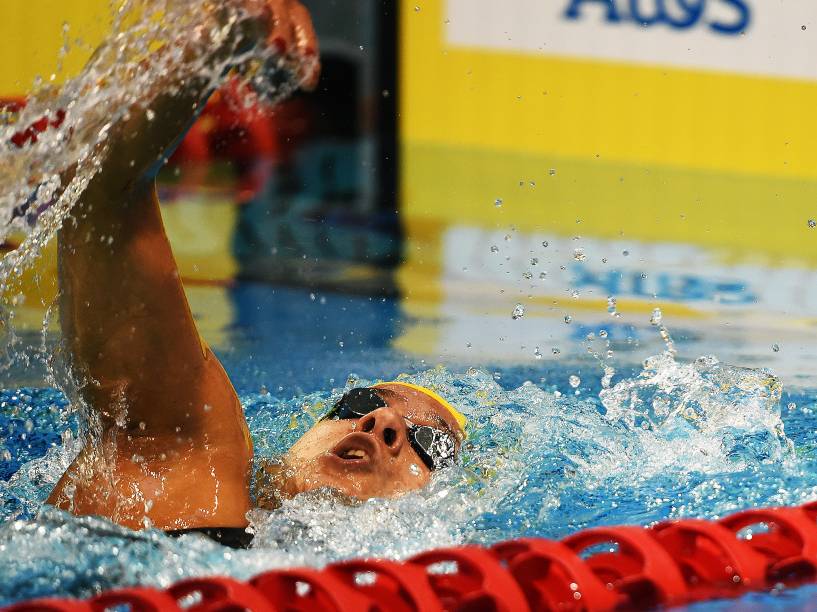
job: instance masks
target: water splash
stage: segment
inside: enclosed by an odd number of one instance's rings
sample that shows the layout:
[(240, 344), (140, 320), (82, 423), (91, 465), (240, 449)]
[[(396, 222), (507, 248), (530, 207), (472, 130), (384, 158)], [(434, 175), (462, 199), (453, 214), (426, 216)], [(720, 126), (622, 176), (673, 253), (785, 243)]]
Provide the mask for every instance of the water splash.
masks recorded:
[(781, 385), (778, 379), (766, 371), (735, 367), (720, 363), (715, 357), (706, 356), (687, 364), (677, 362), (668, 350), (661, 355), (647, 359), (640, 374), (601, 391), (599, 395), (606, 412), (606, 418), (625, 423), (629, 427), (652, 431), (662, 441), (674, 444), (679, 443), (701, 454), (695, 461), (700, 465), (729, 460), (737, 463), (768, 460), (781, 461), (790, 455), (791, 445), (785, 435), (780, 414)]
[(295, 73), (302, 73), (261, 43), (249, 42), (261, 19), (244, 6), (253, 3), (223, 3), (217, 14), (177, 0), (121, 0), (115, 4), (111, 32), (79, 74), (59, 87), (37, 80), (24, 108), (12, 118), (5, 112), (5, 123), (0, 128), (0, 242), (6, 242), (12, 234), (23, 236), (20, 246), (0, 260), (0, 326), (4, 335), (3, 363), (7, 368), (15, 358), (18, 340), (12, 327), (21, 274), (35, 260), (66, 220), (111, 153), (111, 137), (139, 112), (149, 119), (156, 114), (151, 106), (162, 96), (171, 96), (194, 83), (203, 91), (213, 90), (221, 84), (231, 69), (238, 69), (259, 99), (274, 102), (294, 90), (299, 84)]
[[(441, 367), (401, 379), (429, 387), (451, 399), (468, 418), (468, 436), (458, 465), (437, 473), (428, 487), (397, 499), (379, 499), (349, 504), (326, 491), (316, 491), (288, 500), (277, 511), (254, 510), (250, 516), (257, 543), (251, 551), (233, 552), (193, 536), (177, 541), (155, 532), (135, 534), (102, 520), (82, 519), (39, 506), (75, 451), (71, 440), (21, 467), (11, 479), (0, 484), (4, 524), (0, 529), (0, 547), (15, 548), (24, 562), (0, 554), (0, 585), (32, 584), (24, 596), (62, 592), (84, 595), (95, 589), (136, 582), (165, 585), (187, 574), (218, 573), (245, 577), (268, 568), (302, 564), (318, 565), (352, 556), (406, 557), (434, 545), (489, 542), (528, 535), (558, 537), (589, 525), (626, 522), (645, 523), (680, 516), (710, 516), (750, 505), (802, 502), (817, 492), (817, 473), (803, 437), (810, 435), (805, 408), (786, 413), (800, 439), (787, 438), (780, 412), (781, 385), (769, 372), (729, 366), (709, 357), (682, 364), (666, 353), (646, 360), (643, 370), (606, 388), (584, 375), (581, 398), (574, 396), (570, 377), (576, 366), (567, 364), (548, 377), (564, 387), (526, 382), (511, 389), (502, 388), (492, 373), (475, 368), (456, 373)], [(284, 400), (266, 392), (242, 396), (260, 463), (285, 451), (345, 389), (374, 382), (350, 377), (345, 387)], [(44, 403), (42, 396), (28, 394), (22, 403)], [(21, 596), (2, 586), (0, 600)], [(66, 425), (52, 414), (54, 428)], [(504, 369), (503, 380), (514, 372)]]

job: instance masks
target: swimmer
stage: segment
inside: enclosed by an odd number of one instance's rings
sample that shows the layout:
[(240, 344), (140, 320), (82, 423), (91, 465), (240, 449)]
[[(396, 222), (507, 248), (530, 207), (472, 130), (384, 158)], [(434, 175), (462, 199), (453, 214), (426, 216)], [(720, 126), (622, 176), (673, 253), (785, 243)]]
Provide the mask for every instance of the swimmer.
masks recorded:
[[(58, 233), (61, 328), (79, 390), (99, 434), (86, 444), (51, 493), (48, 503), (78, 515), (100, 515), (133, 530), (154, 527), (174, 534), (199, 530), (228, 545), (246, 545), (253, 446), (239, 399), (221, 364), (197, 331), (162, 223), (155, 184), (156, 172), (207, 100), (208, 92), (191, 80), (179, 82), (151, 103), (152, 117), (134, 111), (121, 127), (111, 130), (110, 153), (73, 214)], [(268, 503), (324, 486), (356, 499), (394, 496), (426, 485), (433, 471), (452, 463), (464, 434), (464, 418), (441, 397), (422, 387), (397, 382), (350, 390), (283, 457), (277, 467), (268, 469), (256, 497)], [(311, 66), (300, 78), (307, 88), (315, 87), (318, 77), (317, 42), (308, 11), (296, 0), (265, 0), (256, 32), (240, 35), (261, 37), (296, 65)], [(203, 4), (216, 17), (219, 1)], [(198, 50), (216, 58), (221, 50)], [(262, 0), (239, 0), (249, 7)]]

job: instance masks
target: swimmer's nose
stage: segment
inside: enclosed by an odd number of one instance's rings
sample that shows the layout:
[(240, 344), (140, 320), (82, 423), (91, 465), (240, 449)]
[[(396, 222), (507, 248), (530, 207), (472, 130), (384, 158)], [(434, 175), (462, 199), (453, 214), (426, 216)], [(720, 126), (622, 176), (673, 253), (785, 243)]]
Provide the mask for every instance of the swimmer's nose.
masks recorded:
[(359, 419), (359, 430), (373, 435), (380, 443), (384, 444), (389, 453), (397, 456), (406, 438), (406, 429), (404, 420), (392, 408), (384, 407), (373, 411)]

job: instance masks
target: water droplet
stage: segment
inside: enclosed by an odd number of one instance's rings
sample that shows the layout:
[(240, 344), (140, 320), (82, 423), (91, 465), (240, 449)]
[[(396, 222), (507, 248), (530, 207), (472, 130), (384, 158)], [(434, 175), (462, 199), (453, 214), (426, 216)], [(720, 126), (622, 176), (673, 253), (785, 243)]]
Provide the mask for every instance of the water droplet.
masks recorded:
[[(312, 589), (310, 584), (305, 582), (299, 581), (295, 581), (295, 588), (296, 594), (300, 597), (306, 597), (310, 593)], [(415, 10), (419, 10), (419, 8), (415, 7)]]
[(546, 279), (547, 277), (547, 273), (545, 272), (541, 272), (539, 275), (539, 279), (542, 280)]
[(343, 341), (339, 341), (338, 344), (340, 348), (344, 348), (344, 343)]
[(807, 28), (807, 27), (805, 24), (801, 26), (801, 30), (805, 31)]
[(608, 336), (608, 331), (603, 329), (599, 331), (599, 335), (600, 337), (606, 339)]
[(140, 421), (138, 425), (138, 426), (141, 431), (145, 431), (146, 427), (146, 422), (142, 421)]
[(552, 354), (555, 355), (560, 355), (561, 352), (559, 348), (557, 347), (553, 347), (552, 350)]
[(574, 289), (574, 290), (571, 291), (571, 297), (576, 300), (580, 299), (579, 298), (579, 291)]
[(525, 315), (525, 307), (521, 303), (517, 303), (512, 312), (512, 319), (517, 320), (521, 318)]
[(628, 255), (629, 257), (629, 251), (627, 250), (623, 250), (625, 251), (622, 251), (623, 256), (627, 257)]
[(662, 321), (663, 316), (660, 308), (654, 308), (649, 322), (653, 325), (659, 325)]
[(507, 234), (504, 236), (504, 240), (506, 241), (510, 241), (512, 238), (513, 237), (509, 234)]
[(534, 266), (538, 264), (539, 262), (538, 258), (531, 258), (530, 263), (531, 266)]
[(813, 229), (813, 228), (817, 227), (817, 221), (816, 221), (813, 219), (809, 219), (808, 222), (808, 227)]
[(773, 352), (779, 352), (780, 348), (778, 344), (776, 343), (772, 345), (772, 348)]
[(146, 117), (148, 121), (152, 121), (154, 120), (156, 115), (154, 111), (151, 109), (147, 109), (146, 112)]
[(616, 314), (617, 308), (617, 302), (616, 297), (608, 296), (607, 301), (607, 309), (608, 313), (612, 315)]
[(542, 246), (546, 248), (549, 246), (549, 242), (545, 240), (545, 241), (542, 242)]
[(615, 369), (610, 366), (604, 366), (604, 374), (601, 380), (601, 385), (604, 390), (610, 388), (611, 383), (612, 379), (615, 374)]
[(419, 5), (418, 7), (417, 4), (414, 8), (415, 13), (416, 12), (420, 12), (421, 9)]
[(421, 471), (417, 465), (412, 463), (409, 467), (409, 470), (412, 475), (418, 477), (421, 475)]
[(555, 176), (556, 174), (556, 170), (555, 168), (551, 168), (549, 171), (549, 176)]
[(572, 321), (572, 317), (569, 315), (565, 315), (564, 317), (564, 321), (566, 324), (570, 324)]
[(571, 387), (575, 389), (576, 388), (580, 385), (581, 381), (578, 375), (571, 375), (569, 378), (569, 383)]
[(787, 405), (788, 410), (791, 411), (795, 410), (797, 406), (795, 402), (789, 402)]
[(527, 279), (528, 280), (532, 279), (532, 273), (528, 271), (527, 271), (522, 274), (523, 278)]
[(543, 357), (539, 347), (537, 346), (534, 351), (534, 357), (537, 359), (542, 359)]
[(490, 247), (490, 251), (493, 253), (498, 253), (499, 251), (499, 247), (495, 245), (493, 245)]
[(503, 200), (500, 198), (496, 198), (494, 202), (495, 207), (498, 207), (496, 208), (502, 207), (503, 203)]
[(579, 248), (574, 249), (574, 259), (577, 261), (584, 261), (588, 258), (587, 257), (583, 248), (579, 247)]

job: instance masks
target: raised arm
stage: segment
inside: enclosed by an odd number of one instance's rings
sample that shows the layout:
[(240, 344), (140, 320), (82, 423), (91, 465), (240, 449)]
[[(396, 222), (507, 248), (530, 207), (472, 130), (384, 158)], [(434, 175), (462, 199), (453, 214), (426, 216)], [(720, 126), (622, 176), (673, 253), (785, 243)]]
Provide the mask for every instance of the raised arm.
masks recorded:
[[(164, 529), (243, 526), (249, 505), (248, 476), (252, 447), (239, 401), (220, 363), (198, 334), (162, 224), (153, 177), (172, 147), (182, 136), (207, 98), (212, 80), (187, 74), (168, 74), (155, 84), (157, 93), (146, 107), (131, 108), (129, 119), (112, 129), (109, 150), (102, 170), (88, 187), (76, 212), (59, 233), (60, 314), (64, 338), (81, 395), (97, 420), (100, 439), (86, 446), (52, 493), (50, 502), (79, 514), (98, 514), (135, 529), (149, 523)], [(237, 24), (221, 44), (208, 47), (202, 32), (192, 32), (190, 43), (182, 51), (188, 59), (218, 69), (229, 63), (231, 53), (263, 36), (296, 63), (316, 58), (316, 42), (306, 10), (298, 2), (242, 0), (256, 17)], [(212, 17), (223, 28), (226, 13), (216, 7)], [(318, 72), (302, 74), (307, 85), (313, 84)]]

